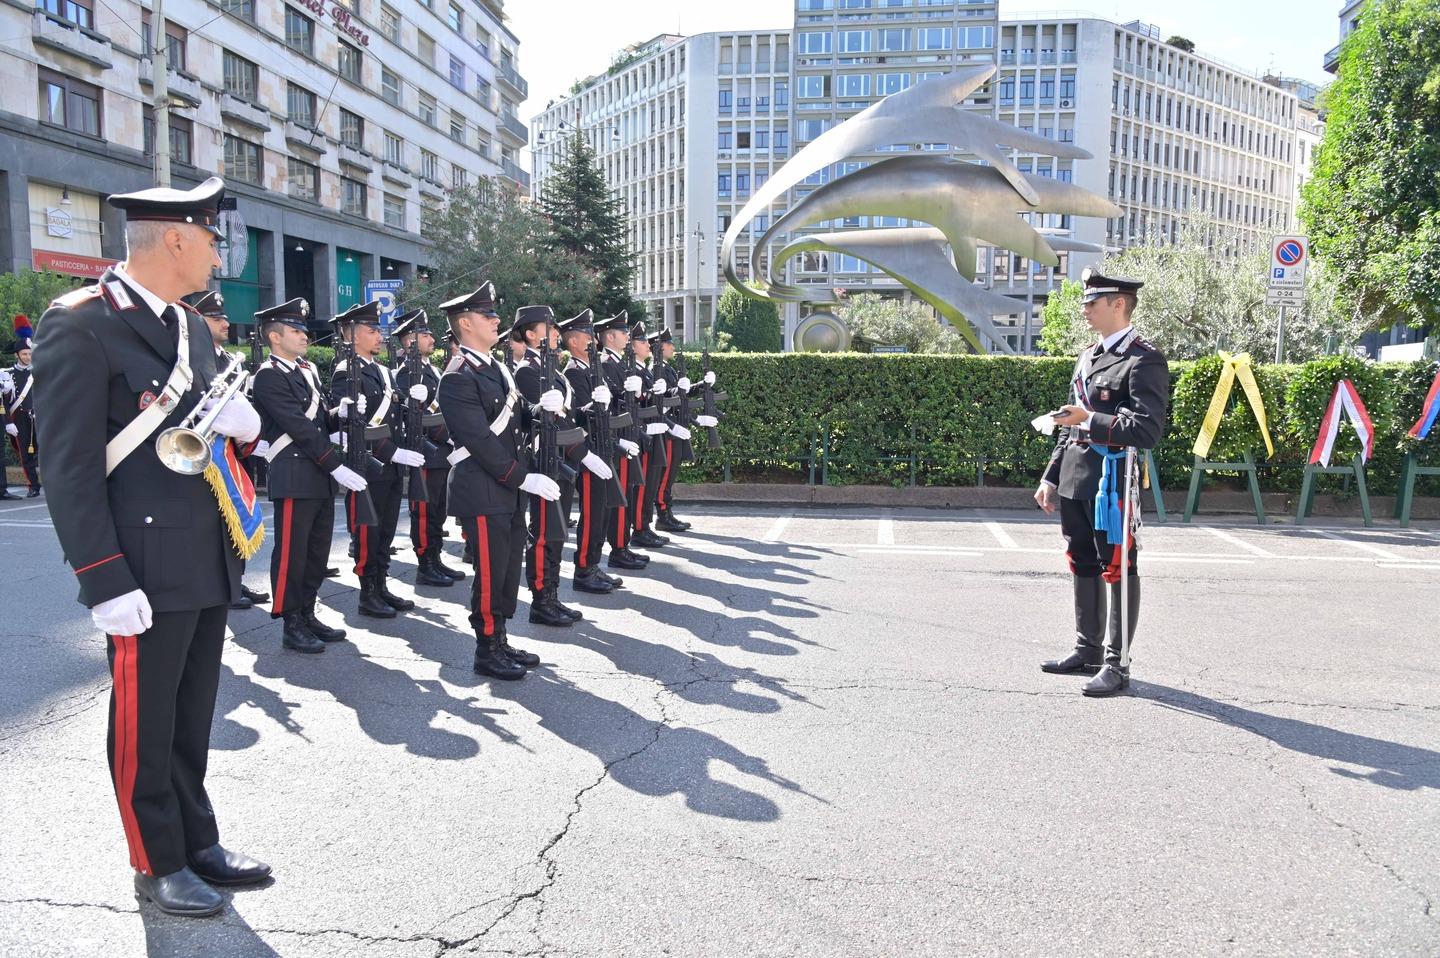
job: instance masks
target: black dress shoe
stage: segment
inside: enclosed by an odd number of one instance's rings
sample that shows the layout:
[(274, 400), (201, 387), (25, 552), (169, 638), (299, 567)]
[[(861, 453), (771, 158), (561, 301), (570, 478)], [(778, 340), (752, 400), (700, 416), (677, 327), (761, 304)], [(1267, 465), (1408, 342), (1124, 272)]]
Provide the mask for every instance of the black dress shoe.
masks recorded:
[(244, 610), (253, 608), (255, 603), (248, 596), (244, 595), (242, 590), (242, 594), (236, 599), (230, 603), (230, 609), (235, 610)]
[(23, 497), (11, 493), (7, 490), (0, 491), (0, 500), (21, 500)]
[(306, 628), (302, 612), (286, 612), (283, 617), (282, 646), (301, 653), (312, 654), (324, 652), (326, 648), (324, 643)]
[(271, 598), (270, 594), (262, 591), (256, 590), (242, 584), (241, 589), (242, 595), (250, 599), (252, 602), (257, 604), (269, 602)]
[(578, 523), (576, 519), (571, 518), (567, 520), (567, 528), (575, 528)]
[(1082, 688), (1082, 694), (1091, 697), (1106, 697), (1115, 695), (1129, 687), (1129, 674), (1128, 669), (1123, 669), (1119, 666), (1107, 664), (1101, 670), (1098, 675), (1088, 681)]
[(340, 574), (340, 569), (337, 567), (327, 567), (323, 577), (328, 578), (337, 578)]
[(166, 914), (188, 917), (203, 917), (216, 914), (225, 906), (221, 895), (208, 885), (190, 868), (183, 868), (168, 875), (156, 877), (135, 873), (134, 886), (137, 899), (149, 901)]
[(27, 493), (26, 498), (35, 498), (40, 496), (41, 492), (40, 488), (36, 487), (31, 489)]
[(1099, 671), (1103, 657), (1103, 650), (1097, 647), (1096, 648), (1076, 649), (1062, 659), (1044, 661), (1041, 666), (1043, 672), (1055, 674), (1073, 674), (1082, 673), (1092, 675)]
[(577, 574), (573, 582), (573, 588), (578, 592), (597, 594), (609, 594), (617, 587), (611, 583), (609, 579), (596, 574), (581, 576)]
[(613, 588), (618, 589), (623, 587), (624, 583), (623, 578), (606, 572), (597, 568), (593, 570), (596, 577), (601, 580), (609, 583)]
[(556, 597), (552, 593), (551, 600), (551, 605), (562, 614), (568, 617), (573, 621), (580, 621), (584, 619), (584, 615), (581, 610), (569, 607), (560, 603)]
[(191, 869), (205, 881), (214, 885), (242, 885), (262, 882), (269, 878), (272, 871), (271, 866), (242, 854), (224, 849), (221, 845), (216, 844), (207, 848), (189, 853), (187, 857)]
[(415, 608), (415, 603), (390, 592), (384, 575), (378, 575), (376, 579), (376, 590), (379, 597), (393, 609), (401, 611), (409, 610)]
[(626, 555), (624, 551), (618, 552), (612, 551), (607, 561), (608, 567), (629, 570), (642, 570), (646, 567), (647, 563), (641, 560), (633, 554)]
[(507, 655), (496, 640), (481, 639), (477, 645), (473, 666), (473, 670), (477, 673), (508, 681), (518, 680), (524, 677), (526, 669)]
[(648, 548), (660, 548), (668, 545), (670, 541), (668, 538), (660, 536), (650, 530), (646, 529), (636, 534), (632, 537), (631, 542), (637, 545)]
[(529, 622), (533, 624), (555, 627), (570, 627), (574, 621), (553, 605), (541, 599), (532, 600), (529, 616)]
[(302, 620), (304, 627), (315, 637), (325, 642), (333, 642), (346, 640), (346, 630), (327, 626), (316, 617), (314, 606), (310, 606), (303, 611)]
[(657, 529), (669, 532), (683, 532), (690, 528), (690, 524), (678, 520), (668, 515), (663, 515), (657, 519), (655, 525)]

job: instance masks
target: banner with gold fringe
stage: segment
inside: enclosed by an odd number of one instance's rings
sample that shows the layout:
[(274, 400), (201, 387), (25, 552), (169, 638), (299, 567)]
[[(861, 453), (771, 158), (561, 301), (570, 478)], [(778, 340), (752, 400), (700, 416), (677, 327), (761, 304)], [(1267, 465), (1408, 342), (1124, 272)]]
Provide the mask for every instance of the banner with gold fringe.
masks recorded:
[(1252, 368), (1252, 360), (1248, 353), (1233, 355), (1219, 351), (1222, 362), (1221, 373), (1193, 449), (1194, 454), (1202, 459), (1206, 458), (1219, 430), (1236, 378), (1240, 382), (1259, 426), (1267, 449), (1267, 455), (1273, 457), (1274, 449), (1268, 426), (1262, 396)]
[(211, 446), (211, 461), (204, 474), (215, 495), (235, 550), (241, 558), (249, 559), (258, 551), (264, 540), (264, 521), (253, 484), (248, 474), (240, 462), (233, 442), (225, 436), (217, 436)]

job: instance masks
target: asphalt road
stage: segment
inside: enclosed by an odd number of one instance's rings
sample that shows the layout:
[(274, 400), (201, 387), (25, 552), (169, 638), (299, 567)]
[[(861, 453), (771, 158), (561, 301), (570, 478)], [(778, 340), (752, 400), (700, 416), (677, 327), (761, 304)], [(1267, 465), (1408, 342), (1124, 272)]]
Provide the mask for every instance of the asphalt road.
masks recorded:
[[(274, 864), (274, 883), (227, 894), (227, 910), (213, 920), (174, 920), (136, 903), (103, 750), (108, 686), (102, 644), (77, 604), (42, 501), (0, 508), (4, 603), (0, 640), (0, 955), (28, 956), (844, 955), (1434, 955), (1440, 952), (1440, 527), (1149, 526), (1142, 537), (1145, 597), (1130, 697), (1084, 700), (1077, 679), (1042, 675), (1037, 663), (1069, 646), (1069, 592), (1057, 525), (1032, 513), (690, 509), (694, 524), (618, 594), (584, 603), (587, 620), (569, 631), (518, 624), (513, 642), (542, 653), (545, 664), (517, 684), (472, 675), (463, 588), (420, 590), (418, 612), (387, 623), (357, 618), (353, 576), (326, 582), (324, 618), (350, 628), (352, 640), (315, 657), (282, 651), (277, 627), (263, 610), (232, 614), (209, 779), (225, 842)], [(396, 558), (404, 595), (413, 571), (408, 550)], [(263, 586), (269, 559), (261, 557), (248, 579)]]

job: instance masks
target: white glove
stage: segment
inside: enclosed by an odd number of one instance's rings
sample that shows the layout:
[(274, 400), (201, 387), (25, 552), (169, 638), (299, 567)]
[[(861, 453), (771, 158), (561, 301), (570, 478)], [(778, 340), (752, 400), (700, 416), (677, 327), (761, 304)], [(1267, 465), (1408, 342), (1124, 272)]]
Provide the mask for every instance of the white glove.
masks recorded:
[(691, 437), (691, 433), (686, 427), (677, 424), (671, 427), (669, 431), (674, 436), (679, 439), (688, 441)]
[(422, 467), (425, 463), (424, 457), (420, 452), (401, 448), (396, 450), (392, 456), (391, 463), (409, 467)]
[(613, 474), (612, 470), (606, 462), (593, 452), (588, 452), (582, 460), (582, 465), (596, 476), (602, 480), (607, 480), (611, 478)]
[(18, 437), (18, 426), (13, 423), (7, 423), (5, 427), (5, 432), (13, 437)]
[(416, 383), (409, 388), (409, 397), (414, 400), (422, 402), (426, 401), (428, 397), (428, 390), (424, 384)]
[(691, 381), (686, 377), (680, 377), (677, 384), (678, 388), (683, 392), (687, 392), (691, 389), (692, 385)]
[(702, 414), (695, 417), (696, 424), (702, 427), (711, 428), (718, 426), (718, 418)]
[(641, 396), (643, 392), (643, 383), (641, 377), (631, 375), (624, 380), (624, 389), (632, 393), (637, 397)]
[(342, 465), (333, 472), (332, 476), (339, 485), (350, 491), (364, 491), (369, 484), (365, 478), (349, 468)]
[(656, 395), (660, 395), (664, 393), (668, 390), (668, 383), (662, 378), (657, 378), (654, 382), (652, 388), (652, 394)]
[(549, 477), (541, 473), (528, 473), (520, 487), (522, 491), (536, 495), (547, 501), (553, 501), (559, 498), (560, 492), (558, 484)]
[(264, 458), (267, 458), (270, 450), (270, 444), (263, 440), (257, 443), (253, 451), (254, 455)]
[(594, 388), (592, 392), (592, 399), (597, 403), (604, 405), (609, 405), (613, 399), (610, 391), (607, 385), (602, 384)]
[(92, 623), (100, 630), (108, 635), (135, 636), (148, 631), (153, 623), (153, 614), (148, 598), (142, 590), (136, 589), (125, 594), (98, 604), (91, 609)]
[[(220, 410), (213, 422), (212, 428), (218, 433), (247, 443), (253, 440), (259, 435), (261, 427), (260, 417), (254, 408), (244, 396), (237, 392)], [(212, 397), (202, 408), (202, 416), (208, 414), (219, 400)]]
[(668, 431), (669, 427), (665, 422), (653, 422), (646, 425), (646, 434), (651, 436), (656, 435), (661, 435)]
[(362, 394), (355, 401), (348, 398), (343, 398), (338, 405), (337, 410), (337, 414), (340, 419), (348, 419), (349, 410), (348, 408), (354, 401), (361, 416), (365, 415), (368, 405), (366, 397)]
[(639, 452), (639, 446), (631, 440), (621, 439), (617, 439), (616, 444), (627, 456), (634, 457), (638, 456)]
[(343, 444), (343, 440), (344, 438), (340, 432), (330, 433), (328, 437), (330, 444), (339, 446)]
[(714, 371), (707, 371), (704, 375), (703, 380), (705, 384), (713, 386), (716, 382), (716, 375)]
[(563, 409), (564, 403), (564, 395), (558, 390), (553, 388), (543, 393), (539, 398), (539, 405), (544, 411), (552, 413), (558, 413)]

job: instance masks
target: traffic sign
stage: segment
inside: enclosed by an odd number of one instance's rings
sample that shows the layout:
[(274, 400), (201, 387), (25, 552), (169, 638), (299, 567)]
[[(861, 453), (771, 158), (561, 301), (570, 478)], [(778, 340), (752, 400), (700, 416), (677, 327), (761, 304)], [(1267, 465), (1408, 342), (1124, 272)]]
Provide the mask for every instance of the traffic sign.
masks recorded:
[(1272, 255), (1267, 286), (1271, 290), (1299, 290), (1304, 288), (1309, 256), (1309, 246), (1307, 236), (1277, 236), (1272, 244)]
[(1299, 290), (1280, 289), (1267, 291), (1265, 301), (1267, 306), (1276, 306), (1294, 308), (1298, 309), (1303, 307), (1303, 293)]
[(363, 288), (364, 302), (380, 302), (380, 321), (383, 332), (388, 336), (392, 324), (398, 313), (399, 293), (405, 282), (399, 278), (388, 280), (373, 280), (365, 282)]

